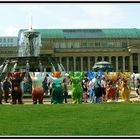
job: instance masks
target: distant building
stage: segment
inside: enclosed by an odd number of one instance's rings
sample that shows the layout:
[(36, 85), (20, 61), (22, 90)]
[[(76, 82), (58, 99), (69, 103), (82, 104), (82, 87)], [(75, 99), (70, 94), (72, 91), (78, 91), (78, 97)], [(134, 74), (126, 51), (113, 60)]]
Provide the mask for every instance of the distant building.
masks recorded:
[[(44, 60), (42, 63), (44, 68), (48, 68), (48, 63), (45, 58), (46, 57), (50, 56), (55, 57), (56, 62), (62, 63), (66, 70), (67, 71), (90, 71), (95, 63), (101, 61), (107, 61), (111, 62), (116, 72), (117, 71), (123, 71), (140, 72), (140, 29), (134, 29), (136, 28), (130, 29), (122, 29), (116, 28), (114, 29), (35, 29), (35, 31), (37, 31), (41, 33), (41, 37), (42, 47), (40, 52), (40, 56), (42, 56)], [(21, 34), (26, 29), (21, 29), (19, 32), (18, 38), (19, 38)], [(4, 47), (3, 50), (6, 50), (6, 47)], [(8, 55), (6, 56), (10, 56), (12, 55)]]
[[(57, 61), (63, 64), (63, 65), (67, 71), (90, 71), (95, 62), (97, 62), (103, 60), (108, 61), (112, 63), (116, 71), (122, 70), (125, 71), (129, 71), (140, 72), (140, 29), (119, 29), (115, 28), (117, 29), (37, 29), (34, 31), (38, 31), (41, 33), (42, 43), (41, 56), (46, 56), (50, 54), (51, 56), (55, 56)], [(19, 36), (20, 34), (23, 30), (20, 30), (19, 32)]]
[(15, 47), (16, 46), (17, 48), (18, 37), (8, 36), (4, 36), (0, 37), (0, 47)]
[(0, 59), (6, 58), (9, 57), (15, 57), (17, 54), (18, 38), (19, 37), (10, 36), (0, 36)]

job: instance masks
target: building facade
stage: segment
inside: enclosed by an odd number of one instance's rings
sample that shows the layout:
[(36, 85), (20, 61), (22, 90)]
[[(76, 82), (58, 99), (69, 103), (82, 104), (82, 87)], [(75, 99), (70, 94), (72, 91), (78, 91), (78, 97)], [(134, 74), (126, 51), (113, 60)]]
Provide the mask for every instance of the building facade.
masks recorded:
[[(35, 31), (37, 31), (41, 33), (41, 37), (42, 47), (40, 51), (40, 57), (43, 57), (44, 61), (42, 59), (43, 68), (46, 69), (47, 67), (51, 67), (46, 63), (48, 63), (46, 58), (50, 56), (54, 58), (57, 63), (62, 63), (67, 72), (72, 71), (91, 71), (93, 66), (96, 62), (103, 61), (108, 61), (112, 63), (114, 67), (115, 71), (124, 71), (139, 72), (140, 74), (140, 29), (134, 29), (136, 28), (132, 29), (35, 29)], [(22, 28), (19, 32), (18, 39), (21, 33), (21, 32), (26, 31)], [(3, 52), (6, 48), (10, 48), (8, 47), (2, 47)], [(18, 44), (17, 47), (19, 47)], [(9, 56), (8, 54), (7, 57)]]
[(18, 38), (19, 37), (7, 36), (1, 36), (0, 39), (0, 47), (12, 47), (17, 46)]
[(97, 62), (102, 61), (108, 61), (112, 63), (115, 69), (115, 71), (123, 71), (140, 72), (140, 29), (36, 29), (41, 33), (42, 41), (41, 56), (51, 55), (52, 56), (58, 61), (56, 62), (62, 63), (66, 70), (67, 71), (90, 71), (92, 70), (92, 66)]
[(0, 39), (0, 62), (2, 63), (5, 58), (12, 57), (16, 57), (17, 51), (18, 41), (18, 37), (12, 36), (1, 36)]

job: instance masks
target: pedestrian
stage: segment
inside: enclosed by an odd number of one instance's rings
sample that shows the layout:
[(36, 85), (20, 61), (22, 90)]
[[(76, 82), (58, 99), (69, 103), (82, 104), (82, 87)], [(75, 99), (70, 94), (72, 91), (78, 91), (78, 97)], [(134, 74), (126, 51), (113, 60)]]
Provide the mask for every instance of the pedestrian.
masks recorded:
[(0, 83), (0, 104), (2, 104), (3, 94), (3, 83), (1, 78)]
[(8, 99), (10, 98), (12, 88), (12, 84), (9, 78), (7, 77), (5, 77), (5, 80), (3, 82), (3, 87), (4, 97), (5, 103), (8, 103)]
[(87, 77), (84, 77), (83, 81), (82, 79), (82, 83), (83, 95), (83, 102), (86, 103), (87, 103), (87, 99), (88, 85), (88, 81)]
[(31, 95), (32, 93), (32, 81), (30, 77), (31, 76), (25, 76), (23, 81), (24, 81), (23, 88), (23, 92), (25, 95), (29, 95), (27, 94)]
[(48, 74), (47, 73), (42, 83), (43, 88), (46, 96), (47, 94), (48, 96), (48, 92), (50, 84), (50, 79)]
[(64, 96), (64, 98), (65, 103), (67, 103), (68, 93), (67, 83), (67, 79), (65, 77), (62, 84)]
[(95, 90), (94, 103), (97, 103), (102, 102), (102, 96), (103, 94), (101, 84), (100, 76), (97, 75), (96, 77), (95, 84), (94, 86)]
[(103, 101), (106, 101), (106, 90), (107, 84), (106, 80), (104, 76), (103, 75), (101, 81), (101, 85), (103, 96)]
[(90, 103), (93, 103), (94, 101), (95, 91), (94, 86), (96, 78), (93, 78), (93, 79), (89, 81), (89, 85), (90, 95)]

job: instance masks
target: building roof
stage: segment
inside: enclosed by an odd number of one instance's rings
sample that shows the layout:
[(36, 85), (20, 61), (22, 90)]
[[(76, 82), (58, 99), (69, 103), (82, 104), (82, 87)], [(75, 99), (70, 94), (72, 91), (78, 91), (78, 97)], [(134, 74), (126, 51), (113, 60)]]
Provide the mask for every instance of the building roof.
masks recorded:
[[(41, 33), (41, 38), (46, 38), (44, 39), (51, 38), (64, 38), (68, 39), (73, 38), (140, 38), (140, 29), (134, 28), (116, 28), (112, 29), (35, 29), (33, 30)], [(21, 32), (26, 30), (28, 29), (21, 29), (19, 32), (19, 36)]]

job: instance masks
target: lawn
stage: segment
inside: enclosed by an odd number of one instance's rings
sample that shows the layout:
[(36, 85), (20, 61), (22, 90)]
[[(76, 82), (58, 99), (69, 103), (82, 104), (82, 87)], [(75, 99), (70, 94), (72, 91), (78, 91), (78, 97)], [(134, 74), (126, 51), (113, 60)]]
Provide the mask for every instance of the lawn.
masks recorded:
[(58, 105), (60, 104), (54, 105), (47, 104), (41, 105), (0, 105), (0, 136), (140, 136), (140, 103), (101, 103), (99, 104), (64, 104)]

